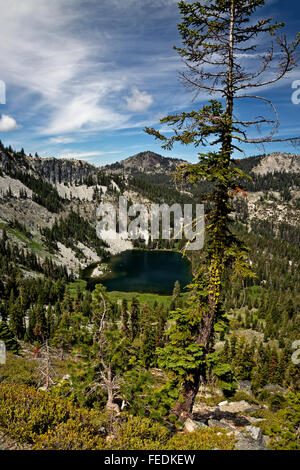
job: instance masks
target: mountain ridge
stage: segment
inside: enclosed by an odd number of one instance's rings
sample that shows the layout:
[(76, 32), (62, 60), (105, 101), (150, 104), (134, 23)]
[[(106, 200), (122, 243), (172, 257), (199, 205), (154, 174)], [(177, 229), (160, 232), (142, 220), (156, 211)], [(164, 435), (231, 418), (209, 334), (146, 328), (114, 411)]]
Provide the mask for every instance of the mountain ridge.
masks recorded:
[[(91, 176), (95, 176), (100, 171), (106, 173), (114, 174), (145, 175), (149, 174), (156, 175), (164, 175), (173, 173), (178, 165), (188, 163), (183, 159), (163, 156), (157, 153), (147, 150), (138, 153), (111, 164), (104, 165), (99, 167), (85, 161), (78, 159), (70, 159), (51, 157), (41, 157), (37, 155), (33, 156), (20, 152), (15, 152), (6, 148), (0, 144), (0, 168), (7, 173), (11, 171), (24, 171), (30, 174), (41, 177), (51, 184), (80, 181)], [(257, 175), (263, 175), (276, 172), (295, 173), (300, 172), (300, 155), (288, 153), (276, 152), (253, 156), (240, 159), (233, 159), (237, 166), (246, 172), (251, 172)]]

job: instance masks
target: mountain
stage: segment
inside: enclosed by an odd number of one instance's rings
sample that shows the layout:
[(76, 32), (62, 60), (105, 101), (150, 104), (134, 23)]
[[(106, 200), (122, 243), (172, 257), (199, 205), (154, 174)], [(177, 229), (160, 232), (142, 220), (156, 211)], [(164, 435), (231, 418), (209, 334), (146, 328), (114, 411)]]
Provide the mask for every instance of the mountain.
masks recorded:
[[(85, 162), (27, 156), (22, 152), (14, 152), (1, 146), (0, 154), (0, 340), (21, 340), (22, 352), (28, 354), (28, 363), (17, 366), (13, 357), (7, 369), (0, 368), (0, 380), (7, 382), (7, 371), (11, 370), (11, 387), (15, 387), (16, 378), (40, 386), (40, 378), (28, 375), (33, 363), (37, 363), (36, 350), (48, 339), (50, 346), (56, 348), (60, 373), (70, 372), (67, 365), (75, 356), (76, 371), (81, 360), (78, 347), (84, 342), (84, 350), (90, 350), (86, 338), (95, 331), (95, 324), (107, 304), (107, 340), (114, 334), (111, 349), (115, 355), (115, 345), (120, 341), (119, 326), (123, 323), (130, 335), (124, 354), (130, 387), (136, 388), (136, 364), (147, 364), (158, 344), (164, 345), (166, 341), (165, 328), (170, 311), (179, 306), (179, 311), (184, 312), (187, 292), (175, 289), (172, 297), (103, 291), (99, 277), (109, 269), (108, 255), (134, 248), (145, 248), (145, 243), (139, 240), (132, 241), (110, 230), (96, 231), (97, 221), (96, 210), (101, 202), (110, 204), (117, 208), (120, 193), (133, 203), (169, 203), (201, 202), (203, 186), (199, 192), (176, 190), (170, 174), (176, 163), (159, 155), (146, 152), (131, 157), (120, 163), (122, 172), (114, 172), (109, 168), (98, 168)], [(275, 155), (250, 157), (235, 163), (252, 175), (252, 181), (243, 181), (232, 193), (234, 231), (249, 248), (249, 260), (256, 274), (254, 278), (224, 279), (224, 312), (228, 312), (230, 330), (223, 336), (216, 331), (216, 350), (234, 367), (233, 371), (239, 381), (252, 381), (255, 393), (262, 391), (259, 400), (267, 396), (263, 387), (272, 384), (290, 389), (299, 390), (296, 367), (291, 361), (292, 354), (291, 343), (299, 339), (299, 258), (299, 231), (300, 189), (299, 156)], [(183, 251), (185, 240), (160, 240), (151, 241), (146, 247), (151, 250), (162, 249)], [(70, 384), (70, 395), (76, 389), (81, 401), (83, 388), (90, 390), (90, 382), (85, 386), (80, 372)], [(193, 272), (203, 261), (203, 252), (189, 252)], [(156, 366), (151, 377), (157, 378), (157, 387), (161, 387), (165, 377)], [(136, 315), (140, 331), (132, 342), (133, 311)], [(132, 363), (132, 371), (127, 369), (129, 343), (136, 359)], [(247, 397), (241, 388), (236, 397), (239, 403), (241, 399), (252, 404), (253, 396)], [(90, 381), (90, 357), (80, 366)], [(277, 395), (270, 398), (270, 406), (281, 406), (282, 401)], [(95, 302), (101, 292), (101, 308), (94, 309)], [(144, 389), (137, 389), (137, 397), (144, 396)], [(220, 403), (223, 396), (213, 398), (213, 403)], [(98, 288), (93, 296), (90, 291), (97, 283)], [(23, 385), (16, 393), (25, 394)], [(103, 391), (99, 396), (99, 404), (103, 402)], [(149, 382), (149, 393), (155, 388)], [(136, 307), (140, 298), (141, 308)], [(66, 380), (59, 375), (62, 384)], [(117, 349), (118, 358), (123, 356)]]
[(46, 181), (52, 184), (59, 183), (73, 183), (76, 181), (80, 181), (90, 176), (96, 174), (98, 170), (92, 165), (86, 162), (79, 160), (75, 160), (51, 158), (41, 158), (38, 156), (28, 156), (21, 152), (19, 153), (0, 148), (0, 167), (5, 173), (18, 172), (24, 172), (29, 175), (36, 177), (42, 178)]
[[(172, 172), (185, 160), (168, 158), (149, 151), (139, 153), (114, 164), (100, 168), (79, 160), (73, 160), (27, 156), (24, 152), (16, 152), (1, 145), (0, 150), (0, 229), (5, 229), (10, 242), (27, 253), (33, 253), (41, 263), (48, 258), (54, 263), (78, 274), (79, 269), (105, 258), (105, 252), (116, 253), (132, 247), (132, 242), (118, 238), (110, 238), (104, 233), (102, 241), (96, 236), (96, 208), (100, 202), (109, 203), (117, 207), (119, 195), (123, 194), (134, 203), (142, 202), (148, 205), (152, 203), (191, 203), (194, 199), (201, 202), (201, 195), (209, 189), (205, 182), (195, 191), (191, 186), (183, 191), (176, 190), (172, 178)], [(290, 242), (297, 243), (299, 238), (300, 160), (298, 155), (276, 153), (236, 160), (236, 165), (252, 176), (252, 181), (240, 182), (246, 192), (237, 193), (234, 198), (236, 213), (235, 217), (250, 230), (269, 236), (281, 237)]]
[(279, 173), (300, 173), (300, 156), (298, 155), (287, 153), (274, 152), (267, 155), (262, 155), (250, 157), (242, 159), (237, 159), (236, 162), (237, 166), (247, 173), (251, 172), (252, 173), (257, 175), (261, 175)]
[(173, 158), (164, 157), (156, 153), (149, 151), (144, 151), (132, 156), (125, 159), (120, 162), (105, 166), (105, 170), (115, 173), (140, 174), (164, 174), (173, 172), (178, 164), (186, 163), (187, 161)]
[[(144, 151), (118, 162), (105, 166), (104, 170), (112, 173), (127, 174), (151, 175), (170, 174), (175, 171), (176, 167), (181, 164), (187, 163), (186, 160), (174, 158), (165, 157), (150, 151)], [(268, 173), (282, 172), (289, 173), (300, 173), (300, 156), (295, 154), (275, 152), (267, 155), (263, 155), (253, 156), (241, 159), (235, 159), (236, 165), (241, 169), (247, 173), (251, 172), (257, 175), (264, 175)]]
[(280, 153), (272, 153), (272, 154), (264, 156), (260, 161), (258, 165), (254, 167), (252, 171), (256, 174), (263, 175), (269, 173), (281, 172), (288, 173), (300, 173), (300, 157), (299, 155)]

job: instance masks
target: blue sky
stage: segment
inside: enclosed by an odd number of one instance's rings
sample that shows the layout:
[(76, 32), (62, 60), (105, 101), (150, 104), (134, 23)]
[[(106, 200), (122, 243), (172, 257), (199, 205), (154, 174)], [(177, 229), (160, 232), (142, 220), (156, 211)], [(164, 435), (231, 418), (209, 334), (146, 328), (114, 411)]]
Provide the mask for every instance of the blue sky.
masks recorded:
[[(1, 11), (0, 22), (0, 80), (6, 84), (6, 104), (0, 104), (0, 139), (7, 145), (11, 144), (17, 150), (23, 147), (27, 153), (64, 158), (79, 158), (98, 165), (114, 162), (144, 150), (151, 150), (167, 156), (180, 157), (193, 161), (197, 161), (197, 151), (192, 147), (176, 146), (171, 152), (162, 150), (159, 143), (142, 131), (145, 126), (160, 128), (159, 119), (168, 114), (200, 107), (210, 98), (202, 94), (193, 101), (193, 94), (187, 91), (178, 80), (178, 73), (183, 67), (180, 59), (173, 49), (173, 45), (180, 45), (180, 37), (177, 31), (179, 16), (176, 0), (50, 0), (0, 0)], [(263, 90), (263, 96), (273, 100), (278, 108), (281, 123), (280, 130), (281, 136), (288, 137), (300, 134), (300, 105), (292, 104), (292, 83), (300, 78), (300, 67), (281, 83)], [(267, 6), (258, 13), (287, 22), (286, 31), (290, 38), (300, 29), (300, 4), (292, 0), (267, 0)], [(238, 157), (273, 151), (298, 152), (292, 146), (285, 144), (270, 144), (263, 149), (255, 146), (244, 146), (244, 154)], [(237, 110), (238, 116), (246, 115), (251, 111), (258, 112), (249, 103), (241, 102)]]

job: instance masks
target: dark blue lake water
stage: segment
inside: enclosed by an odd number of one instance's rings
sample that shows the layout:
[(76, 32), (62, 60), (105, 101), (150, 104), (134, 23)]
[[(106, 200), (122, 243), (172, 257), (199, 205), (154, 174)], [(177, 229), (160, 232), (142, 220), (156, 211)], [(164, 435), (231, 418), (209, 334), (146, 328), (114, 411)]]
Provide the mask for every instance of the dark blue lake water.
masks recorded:
[(171, 294), (176, 280), (178, 280), (182, 288), (186, 286), (192, 279), (190, 262), (176, 252), (162, 251), (128, 250), (110, 258), (109, 262), (111, 271), (101, 282), (109, 291), (145, 292), (163, 294)]

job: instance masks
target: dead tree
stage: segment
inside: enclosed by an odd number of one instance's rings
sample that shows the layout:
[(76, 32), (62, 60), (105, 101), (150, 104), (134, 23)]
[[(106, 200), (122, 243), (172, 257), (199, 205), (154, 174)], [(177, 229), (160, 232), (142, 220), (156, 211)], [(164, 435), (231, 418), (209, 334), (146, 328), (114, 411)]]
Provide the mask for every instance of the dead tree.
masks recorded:
[(112, 410), (118, 413), (120, 412), (119, 406), (115, 401), (115, 399), (118, 394), (120, 389), (121, 379), (119, 375), (114, 373), (112, 369), (111, 361), (105, 353), (105, 347), (107, 344), (107, 340), (104, 335), (104, 330), (107, 312), (108, 309), (107, 302), (99, 285), (98, 293), (99, 293), (102, 306), (102, 313), (94, 311), (94, 322), (99, 325), (95, 333), (94, 340), (98, 346), (98, 358), (100, 361), (101, 371), (96, 374), (96, 378), (90, 385), (89, 395), (93, 393), (100, 387), (104, 389), (107, 393), (107, 397), (106, 410)]
[(54, 360), (57, 359), (57, 355), (56, 351), (49, 347), (48, 340), (46, 340), (44, 344), (39, 348), (37, 356), (38, 364), (37, 370), (40, 380), (40, 388), (47, 391), (49, 388), (55, 384), (56, 372), (54, 366)]

